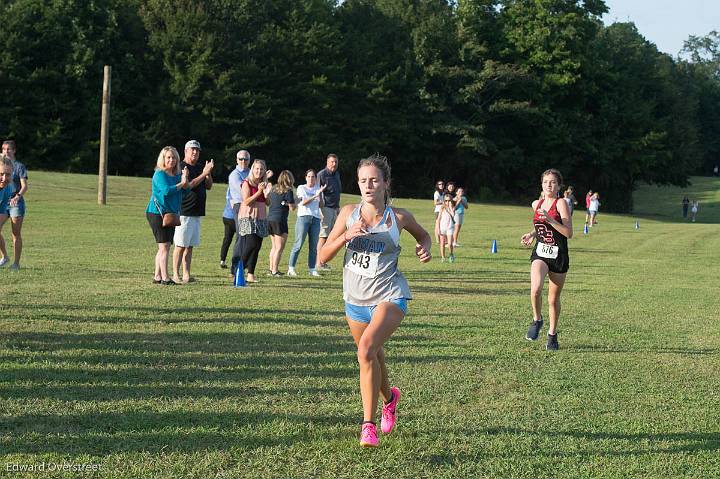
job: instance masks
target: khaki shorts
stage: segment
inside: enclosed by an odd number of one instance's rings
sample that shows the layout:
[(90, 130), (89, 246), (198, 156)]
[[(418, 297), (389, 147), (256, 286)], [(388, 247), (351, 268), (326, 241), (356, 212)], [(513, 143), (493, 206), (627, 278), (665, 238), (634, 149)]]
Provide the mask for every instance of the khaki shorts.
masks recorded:
[(200, 217), (196, 216), (180, 216), (181, 224), (180, 226), (175, 228), (174, 241), (173, 241), (176, 246), (183, 247), (194, 247), (200, 245)]
[(319, 236), (321, 238), (327, 238), (335, 223), (337, 216), (337, 210), (333, 208), (323, 207), (321, 209), (321, 226)]

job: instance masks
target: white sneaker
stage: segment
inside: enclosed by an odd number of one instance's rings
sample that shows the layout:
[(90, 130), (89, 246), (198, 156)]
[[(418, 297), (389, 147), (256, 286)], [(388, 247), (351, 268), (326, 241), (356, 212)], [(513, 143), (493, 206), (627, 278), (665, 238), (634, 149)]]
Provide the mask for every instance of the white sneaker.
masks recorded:
[(291, 268), (289, 268), (287, 274), (288, 276), (295, 277), (297, 276), (297, 274), (295, 270)]
[(9, 261), (10, 260), (6, 257), (2, 257), (4, 258), (0, 259), (0, 267), (2, 267), (6, 265)]
[(318, 270), (313, 269), (309, 271), (310, 276), (319, 277), (322, 275), (317, 271)]

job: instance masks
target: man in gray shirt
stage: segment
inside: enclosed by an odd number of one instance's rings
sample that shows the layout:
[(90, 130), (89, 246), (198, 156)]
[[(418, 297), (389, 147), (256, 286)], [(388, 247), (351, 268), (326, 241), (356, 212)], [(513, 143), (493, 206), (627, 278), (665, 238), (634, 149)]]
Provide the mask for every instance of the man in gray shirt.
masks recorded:
[(340, 208), (340, 199), (342, 187), (341, 182), (340, 175), (338, 171), (338, 158), (336, 154), (330, 153), (326, 159), (326, 167), (317, 174), (318, 183), (320, 187), (325, 186), (323, 194), (324, 204), (321, 208), (321, 226), (317, 248), (318, 254), (318, 262), (316, 266), (318, 270), (330, 270), (329, 265), (320, 262), (319, 257), (319, 253), (326, 241), (333, 227)]

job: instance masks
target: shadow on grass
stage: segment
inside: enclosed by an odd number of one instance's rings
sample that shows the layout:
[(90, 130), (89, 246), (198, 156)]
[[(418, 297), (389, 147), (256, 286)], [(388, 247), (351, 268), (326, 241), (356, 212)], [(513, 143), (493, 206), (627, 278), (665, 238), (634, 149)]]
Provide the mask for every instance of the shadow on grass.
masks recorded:
[[(720, 450), (720, 432), (698, 432), (630, 434), (597, 432), (542, 430), (525, 430), (513, 428), (490, 428), (485, 431), (486, 435), (495, 436), (530, 437), (539, 436), (543, 438), (556, 437), (559, 444), (563, 443), (563, 438), (581, 439), (593, 442), (598, 441), (597, 446), (584, 450), (575, 448), (571, 451), (563, 451), (559, 445), (551, 451), (536, 451), (531, 454), (550, 458), (605, 457), (634, 457), (655, 454), (671, 454), (675, 453), (683, 455), (707, 451), (713, 453)], [(489, 456), (481, 451), (476, 454), (454, 454), (449, 452), (444, 454), (433, 454), (428, 457), (428, 462), (433, 465), (445, 465), (478, 462)], [(507, 451), (509, 452), (489, 455), (492, 457), (516, 460), (518, 456), (518, 451)], [(465, 434), (475, 436), (483, 433), (483, 430), (466, 430)], [(608, 444), (608, 441), (618, 441), (617, 445)], [(628, 446), (628, 441), (633, 446)]]
[[(123, 333), (95, 334), (38, 332), (5, 334), (0, 337), (6, 349), (1, 356), (5, 366), (0, 387), (0, 398), (29, 403), (50, 399), (83, 405), (90, 412), (75, 412), (75, 406), (57, 409), (57, 413), (25, 413), (5, 416), (3, 434), (0, 438), (5, 453), (109, 454), (114, 452), (226, 450), (229, 446), (244, 449), (278, 445), (290, 446), (302, 437), (301, 430), (318, 426), (355, 425), (358, 418), (347, 413), (325, 416), (315, 414), (295, 415), (278, 410), (290, 403), (300, 403), (328, 393), (326, 383), (357, 380), (357, 370), (354, 346), (349, 336), (263, 333)], [(388, 350), (389, 360), (394, 364), (491, 361), (490, 357), (456, 354), (413, 354), (406, 352), (408, 346), (427, 352), (450, 346), (433, 338), (416, 334), (402, 334), (391, 340), (398, 345)], [(195, 412), (197, 400), (208, 399), (236, 408), (237, 412)], [(333, 395), (352, 394), (357, 390), (341, 387), (333, 390)], [(120, 411), (108, 411), (103, 401), (112, 401)], [(299, 387), (275, 386), (290, 381)], [(255, 413), (266, 405), (267, 412)], [(252, 381), (267, 387), (246, 384)]]
[(695, 355), (712, 355), (717, 354), (718, 350), (713, 348), (692, 348), (670, 347), (647, 348), (643, 347), (637, 348), (608, 347), (587, 345), (580, 344), (574, 346), (566, 351), (575, 352), (610, 353), (641, 353), (664, 354)]
[[(604, 432), (566, 431), (533, 431), (509, 428), (509, 429), (500, 428), (495, 430), (488, 430), (488, 434), (537, 435), (545, 437), (566, 437), (596, 441), (618, 440), (639, 444), (637, 449), (629, 449), (604, 451), (601, 447), (586, 451), (573, 451), (569, 452), (555, 451), (556, 455), (567, 457), (576, 457), (580, 454), (584, 456), (600, 455), (605, 456), (634, 456), (661, 453), (680, 453), (706, 451), (720, 451), (720, 432), (692, 432), (670, 433), (635, 433), (631, 434)], [(680, 443), (668, 446), (656, 444), (656, 443)]]
[[(32, 311), (37, 311), (43, 320), (60, 320), (78, 322), (118, 323), (157, 322), (169, 324), (176, 323), (233, 323), (240, 324), (251, 323), (286, 324), (296, 326), (337, 326), (335, 319), (306, 319), (319, 316), (317, 308), (298, 309), (261, 308), (235, 307), (152, 307), (111, 305), (79, 306), (67, 304), (41, 304), (29, 305), (28, 319), (32, 318)], [(336, 311), (326, 311), (325, 316), (344, 318), (344, 310), (339, 306)], [(97, 312), (109, 313), (98, 317)]]
[(6, 427), (15, 434), (22, 435), (2, 444), (4, 453), (38, 454), (43, 453), (102, 455), (117, 453), (140, 452), (159, 453), (238, 449), (250, 450), (262, 447), (283, 446), (289, 447), (298, 441), (302, 441), (308, 428), (322, 427), (324, 436), (332, 438), (347, 434), (341, 430), (331, 431), (332, 426), (357, 424), (357, 417), (347, 413), (323, 416), (315, 414), (302, 415), (278, 413), (270, 411), (263, 412), (237, 413), (211, 411), (205, 412), (177, 410), (168, 412), (148, 411), (101, 412), (75, 413), (54, 416), (29, 414), (10, 418)]

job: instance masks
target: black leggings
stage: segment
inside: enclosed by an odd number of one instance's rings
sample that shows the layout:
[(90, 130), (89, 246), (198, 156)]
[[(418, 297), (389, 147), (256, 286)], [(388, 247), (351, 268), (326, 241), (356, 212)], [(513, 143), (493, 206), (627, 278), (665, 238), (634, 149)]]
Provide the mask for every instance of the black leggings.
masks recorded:
[(263, 238), (255, 234), (251, 234), (240, 237), (242, 238), (242, 261), (249, 274), (254, 274), (260, 250), (263, 242)]
[(236, 223), (234, 219), (227, 218), (223, 217), (224, 229), (224, 236), (221, 248), (220, 256), (220, 260), (225, 261), (227, 257), (228, 251), (231, 244), (236, 231)]

